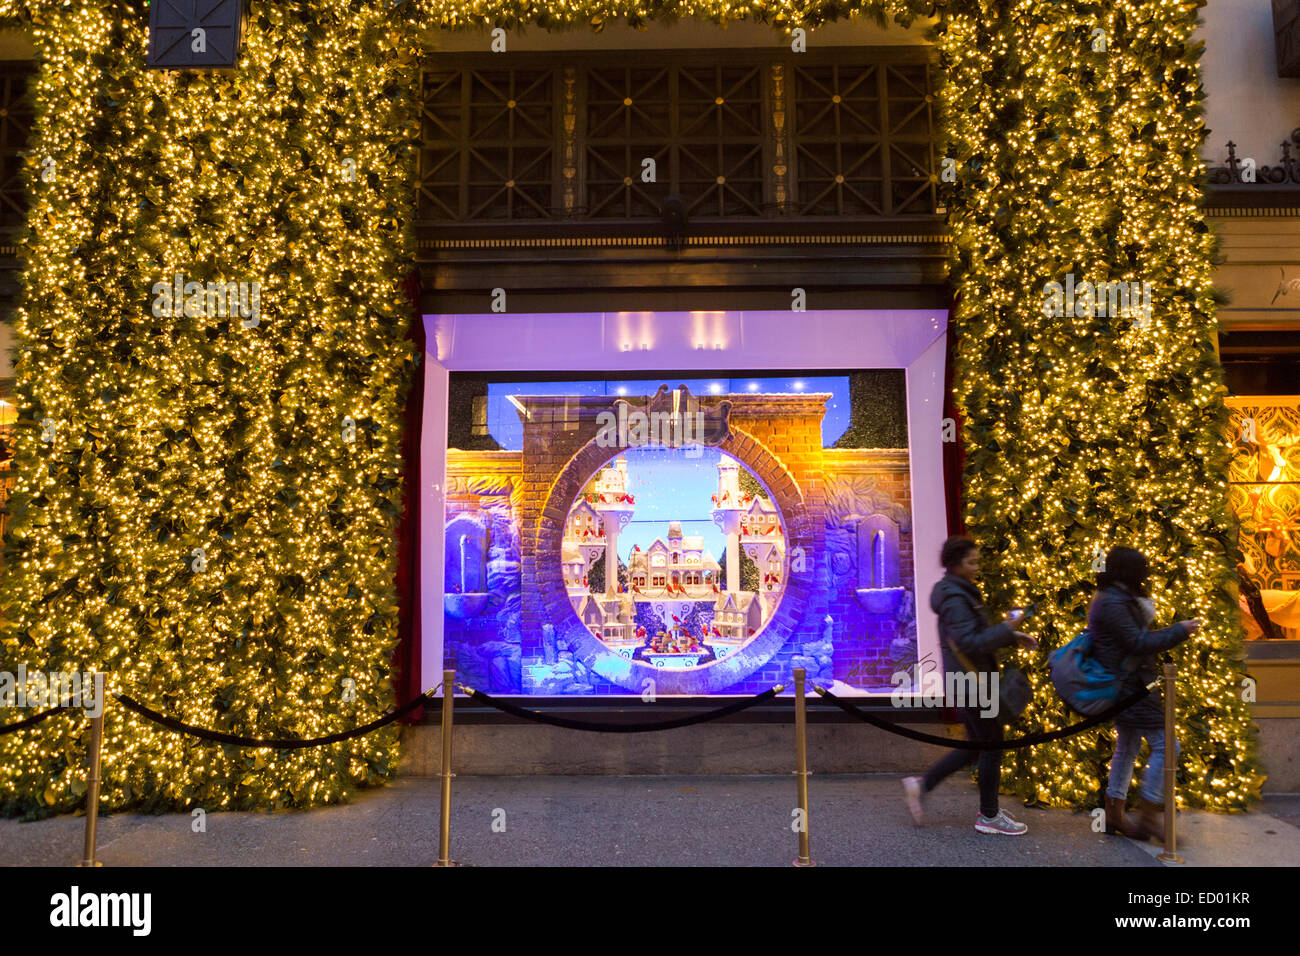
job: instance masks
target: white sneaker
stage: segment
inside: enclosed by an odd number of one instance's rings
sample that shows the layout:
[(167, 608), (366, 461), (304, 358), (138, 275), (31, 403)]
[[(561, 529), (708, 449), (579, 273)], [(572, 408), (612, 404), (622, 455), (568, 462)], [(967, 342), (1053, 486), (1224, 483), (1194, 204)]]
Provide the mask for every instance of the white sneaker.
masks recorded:
[(923, 792), (923, 781), (921, 777), (906, 777), (902, 781), (907, 807), (913, 819), (915, 825), (921, 825), (923, 820), (921, 799)]
[(996, 817), (990, 818), (985, 817), (982, 813), (978, 813), (975, 828), (980, 833), (1014, 836), (1023, 834), (1027, 832), (1027, 826), (1012, 819), (1004, 810), (1000, 810)]

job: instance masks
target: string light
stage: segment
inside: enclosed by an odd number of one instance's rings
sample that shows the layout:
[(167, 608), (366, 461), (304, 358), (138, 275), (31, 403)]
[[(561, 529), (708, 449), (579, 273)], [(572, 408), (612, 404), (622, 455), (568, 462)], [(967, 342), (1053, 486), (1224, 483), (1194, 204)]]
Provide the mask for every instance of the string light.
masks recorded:
[[(385, 2), (255, 4), (236, 71), (171, 72), (144, 70), (148, 15), (143, 1), (44, 3), (28, 24), (40, 68), (30, 81), (36, 113), (26, 174), (31, 204), (16, 349), (17, 439), (12, 545), (3, 585), (1, 668), (108, 672), (110, 687), (189, 723), (254, 737), (313, 737), (351, 728), (379, 716), (394, 700), (390, 660), (397, 640), (394, 527), (401, 511), (403, 405), (414, 357), (407, 336), (412, 306), (399, 285), (412, 261), (411, 118), (402, 92), (413, 88), (417, 38)], [(395, 728), (337, 745), (290, 751), (254, 751), (199, 742), (159, 729), (110, 703), (106, 711), (102, 787), (105, 807), (275, 807), (334, 803), (396, 770)], [(30, 813), (73, 810), (81, 804), (89, 721), (63, 715), (0, 739), (0, 808)], [(259, 282), (261, 316), (252, 327), (239, 316), (155, 316), (153, 285), (178, 273), (191, 280)], [(40, 441), (44, 419), (54, 422), (54, 442)], [(55, 163), (52, 179), (40, 177), (46, 156)], [(356, 422), (349, 442), (340, 423)]]
[[(11, 555), (1, 593), (3, 660), (111, 672), (113, 685), (189, 722), (255, 736), (315, 736), (364, 723), (392, 702), (389, 658), (397, 636), (392, 528), (398, 511), (409, 310), (396, 285), (411, 261), (412, 91), (420, 30), (647, 22), (653, 19), (756, 20), (788, 30), (859, 13), (909, 24), (933, 10), (931, 2), (716, 2), (424, 0), (395, 8), (386, 0), (254, 5), (237, 71), (146, 72), (144, 0), (0, 1), (0, 20), (22, 19), (37, 48), (36, 117), (26, 173), (31, 203), (15, 378), (21, 407)], [(1236, 810), (1260, 792), (1254, 725), (1241, 695), (1240, 632), (1232, 587), (1233, 528), (1226, 504), (1225, 392), (1213, 350), (1212, 242), (1199, 211), (1202, 129), (1195, 0), (1112, 0), (1089, 14), (1042, 0), (949, 0), (936, 23), (947, 150), (962, 172), (947, 197), (959, 334), (955, 382), (965, 427), (967, 526), (991, 556), (987, 585), (995, 606), (1038, 600), (1045, 651), (1080, 629), (1095, 553), (1123, 542), (1152, 555), (1159, 617), (1200, 616), (1206, 626), (1174, 655), (1180, 666), (1180, 795), (1187, 803)], [(197, 744), (108, 709), (102, 787), (111, 808), (302, 806), (332, 802), (393, 772), (395, 731), (325, 748), (273, 753)], [(78, 807), (88, 733), (84, 721), (61, 717), (0, 739), (0, 809), (47, 813)], [(1044, 804), (1094, 805), (1110, 747), (1105, 730), (1014, 753), (1004, 785)], [(263, 324), (151, 316), (148, 290), (177, 272), (194, 277), (261, 281)], [(1115, 319), (1043, 316), (1043, 284), (1064, 277), (1152, 282), (1154, 313), (1146, 329)], [(1037, 697), (1018, 730), (1056, 729), (1069, 720), (1036, 667)], [(205, 547), (208, 571), (187, 572), (186, 555)], [(355, 447), (338, 440), (343, 417), (357, 421)], [(343, 679), (355, 680), (356, 702), (338, 702)], [(53, 444), (40, 442), (42, 419), (58, 423)], [(52, 181), (38, 175), (44, 157), (58, 163)], [(355, 160), (354, 183), (337, 175), (345, 159)]]
[[(1178, 665), (1179, 798), (1184, 804), (1239, 810), (1260, 793), (1255, 728), (1242, 693), (1241, 634), (1234, 590), (1235, 531), (1226, 505), (1229, 446), (1222, 374), (1214, 353), (1213, 243), (1199, 210), (1202, 139), (1199, 44), (1192, 39), (1198, 4), (1189, 0), (1119, 0), (1090, 9), (1024, 0), (1008, 4), (952, 3), (936, 37), (947, 78), (942, 94), (949, 152), (962, 172), (948, 193), (958, 336), (954, 383), (964, 418), (966, 525), (991, 558), (985, 586), (994, 607), (1038, 602), (1041, 651), (1019, 654), (1037, 688), (1035, 702), (1014, 730), (1027, 733), (1060, 728), (1072, 721), (1049, 684), (1042, 661), (1082, 629), (1095, 578), (1094, 561), (1114, 544), (1135, 546), (1151, 557), (1158, 622), (1200, 617), (1203, 629), (1172, 654)], [(1004, 762), (1004, 788), (1048, 805), (1096, 806), (1114, 739), (1106, 728), (1018, 752)], [(1044, 316), (1044, 284), (1074, 280), (1152, 283), (1150, 321), (1101, 316)]]

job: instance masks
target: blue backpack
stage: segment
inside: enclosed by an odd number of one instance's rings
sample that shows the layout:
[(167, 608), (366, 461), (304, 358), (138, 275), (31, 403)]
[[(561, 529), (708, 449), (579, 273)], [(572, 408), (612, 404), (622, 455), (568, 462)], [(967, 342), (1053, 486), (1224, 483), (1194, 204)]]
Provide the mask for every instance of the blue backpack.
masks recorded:
[(1071, 641), (1051, 654), (1049, 658), (1051, 680), (1057, 692), (1070, 708), (1085, 717), (1094, 716), (1103, 712), (1117, 703), (1125, 674), (1117, 674), (1107, 669), (1091, 655), (1092, 636), (1086, 629)]

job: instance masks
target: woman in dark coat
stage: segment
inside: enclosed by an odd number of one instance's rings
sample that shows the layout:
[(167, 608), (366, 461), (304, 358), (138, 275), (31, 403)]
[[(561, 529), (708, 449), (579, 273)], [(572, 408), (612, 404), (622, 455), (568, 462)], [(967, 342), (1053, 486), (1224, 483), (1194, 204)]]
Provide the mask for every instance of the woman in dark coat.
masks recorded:
[[(1104, 570), (1098, 577), (1098, 589), (1088, 611), (1088, 628), (1092, 637), (1092, 655), (1110, 672), (1123, 675), (1119, 698), (1131, 695), (1157, 678), (1156, 655), (1183, 642), (1201, 625), (1197, 620), (1183, 620), (1161, 631), (1148, 630), (1155, 613), (1146, 586), (1151, 570), (1143, 553), (1128, 547), (1114, 547), (1106, 554)], [(1138, 839), (1161, 838), (1164, 826), (1160, 811), (1163, 798), (1164, 755), (1164, 707), (1162, 693), (1157, 689), (1116, 717), (1117, 740), (1110, 768), (1106, 799), (1107, 832), (1118, 832)], [(1126, 798), (1143, 739), (1150, 745), (1151, 755), (1140, 788), (1140, 817), (1136, 825), (1126, 819), (1124, 812)]]
[[(965, 661), (979, 674), (997, 674), (999, 669), (995, 651), (1003, 646), (1037, 647), (1037, 640), (1013, 629), (1025, 614), (1021, 609), (1009, 612), (1000, 623), (989, 625), (976, 580), (979, 574), (980, 550), (971, 539), (956, 535), (943, 542), (940, 559), (946, 571), (931, 593), (930, 604), (939, 619), (940, 644), (945, 673), (959, 674), (966, 672)], [(903, 780), (905, 800), (916, 824), (922, 823), (922, 795), (936, 787), (941, 781), (976, 758), (980, 806), (975, 825), (977, 832), (1011, 836), (1024, 834), (1028, 828), (998, 808), (1002, 750), (953, 750), (939, 760), (923, 777), (909, 777)], [(994, 713), (985, 717), (978, 707), (967, 706), (956, 708), (970, 741), (1002, 743), (1002, 719)], [(987, 679), (978, 683), (993, 687), (993, 698), (997, 698), (997, 683)], [(955, 644), (965, 663), (951, 649)]]

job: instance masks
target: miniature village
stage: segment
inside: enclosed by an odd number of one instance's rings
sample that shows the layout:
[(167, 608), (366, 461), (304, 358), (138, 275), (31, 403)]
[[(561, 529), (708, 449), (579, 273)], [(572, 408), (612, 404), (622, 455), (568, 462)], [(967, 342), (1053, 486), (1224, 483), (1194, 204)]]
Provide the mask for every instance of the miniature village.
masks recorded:
[[(681, 521), (668, 521), (666, 536), (656, 538), (646, 549), (634, 544), (625, 567), (619, 562), (618, 537), (631, 521), (636, 508), (625, 457), (621, 456), (597, 474), (570, 510), (563, 535), (562, 561), (565, 586), (576, 613), (591, 633), (620, 655), (658, 667), (678, 669), (703, 666), (735, 653), (760, 631), (778, 606), (785, 576), (786, 545), (778, 512), (768, 497), (741, 490), (739, 463), (724, 454), (719, 461), (717, 487), (712, 499), (712, 519), (726, 537), (725, 570), (705, 546), (704, 537), (683, 534)], [(741, 589), (741, 551), (757, 568), (758, 590)]]

